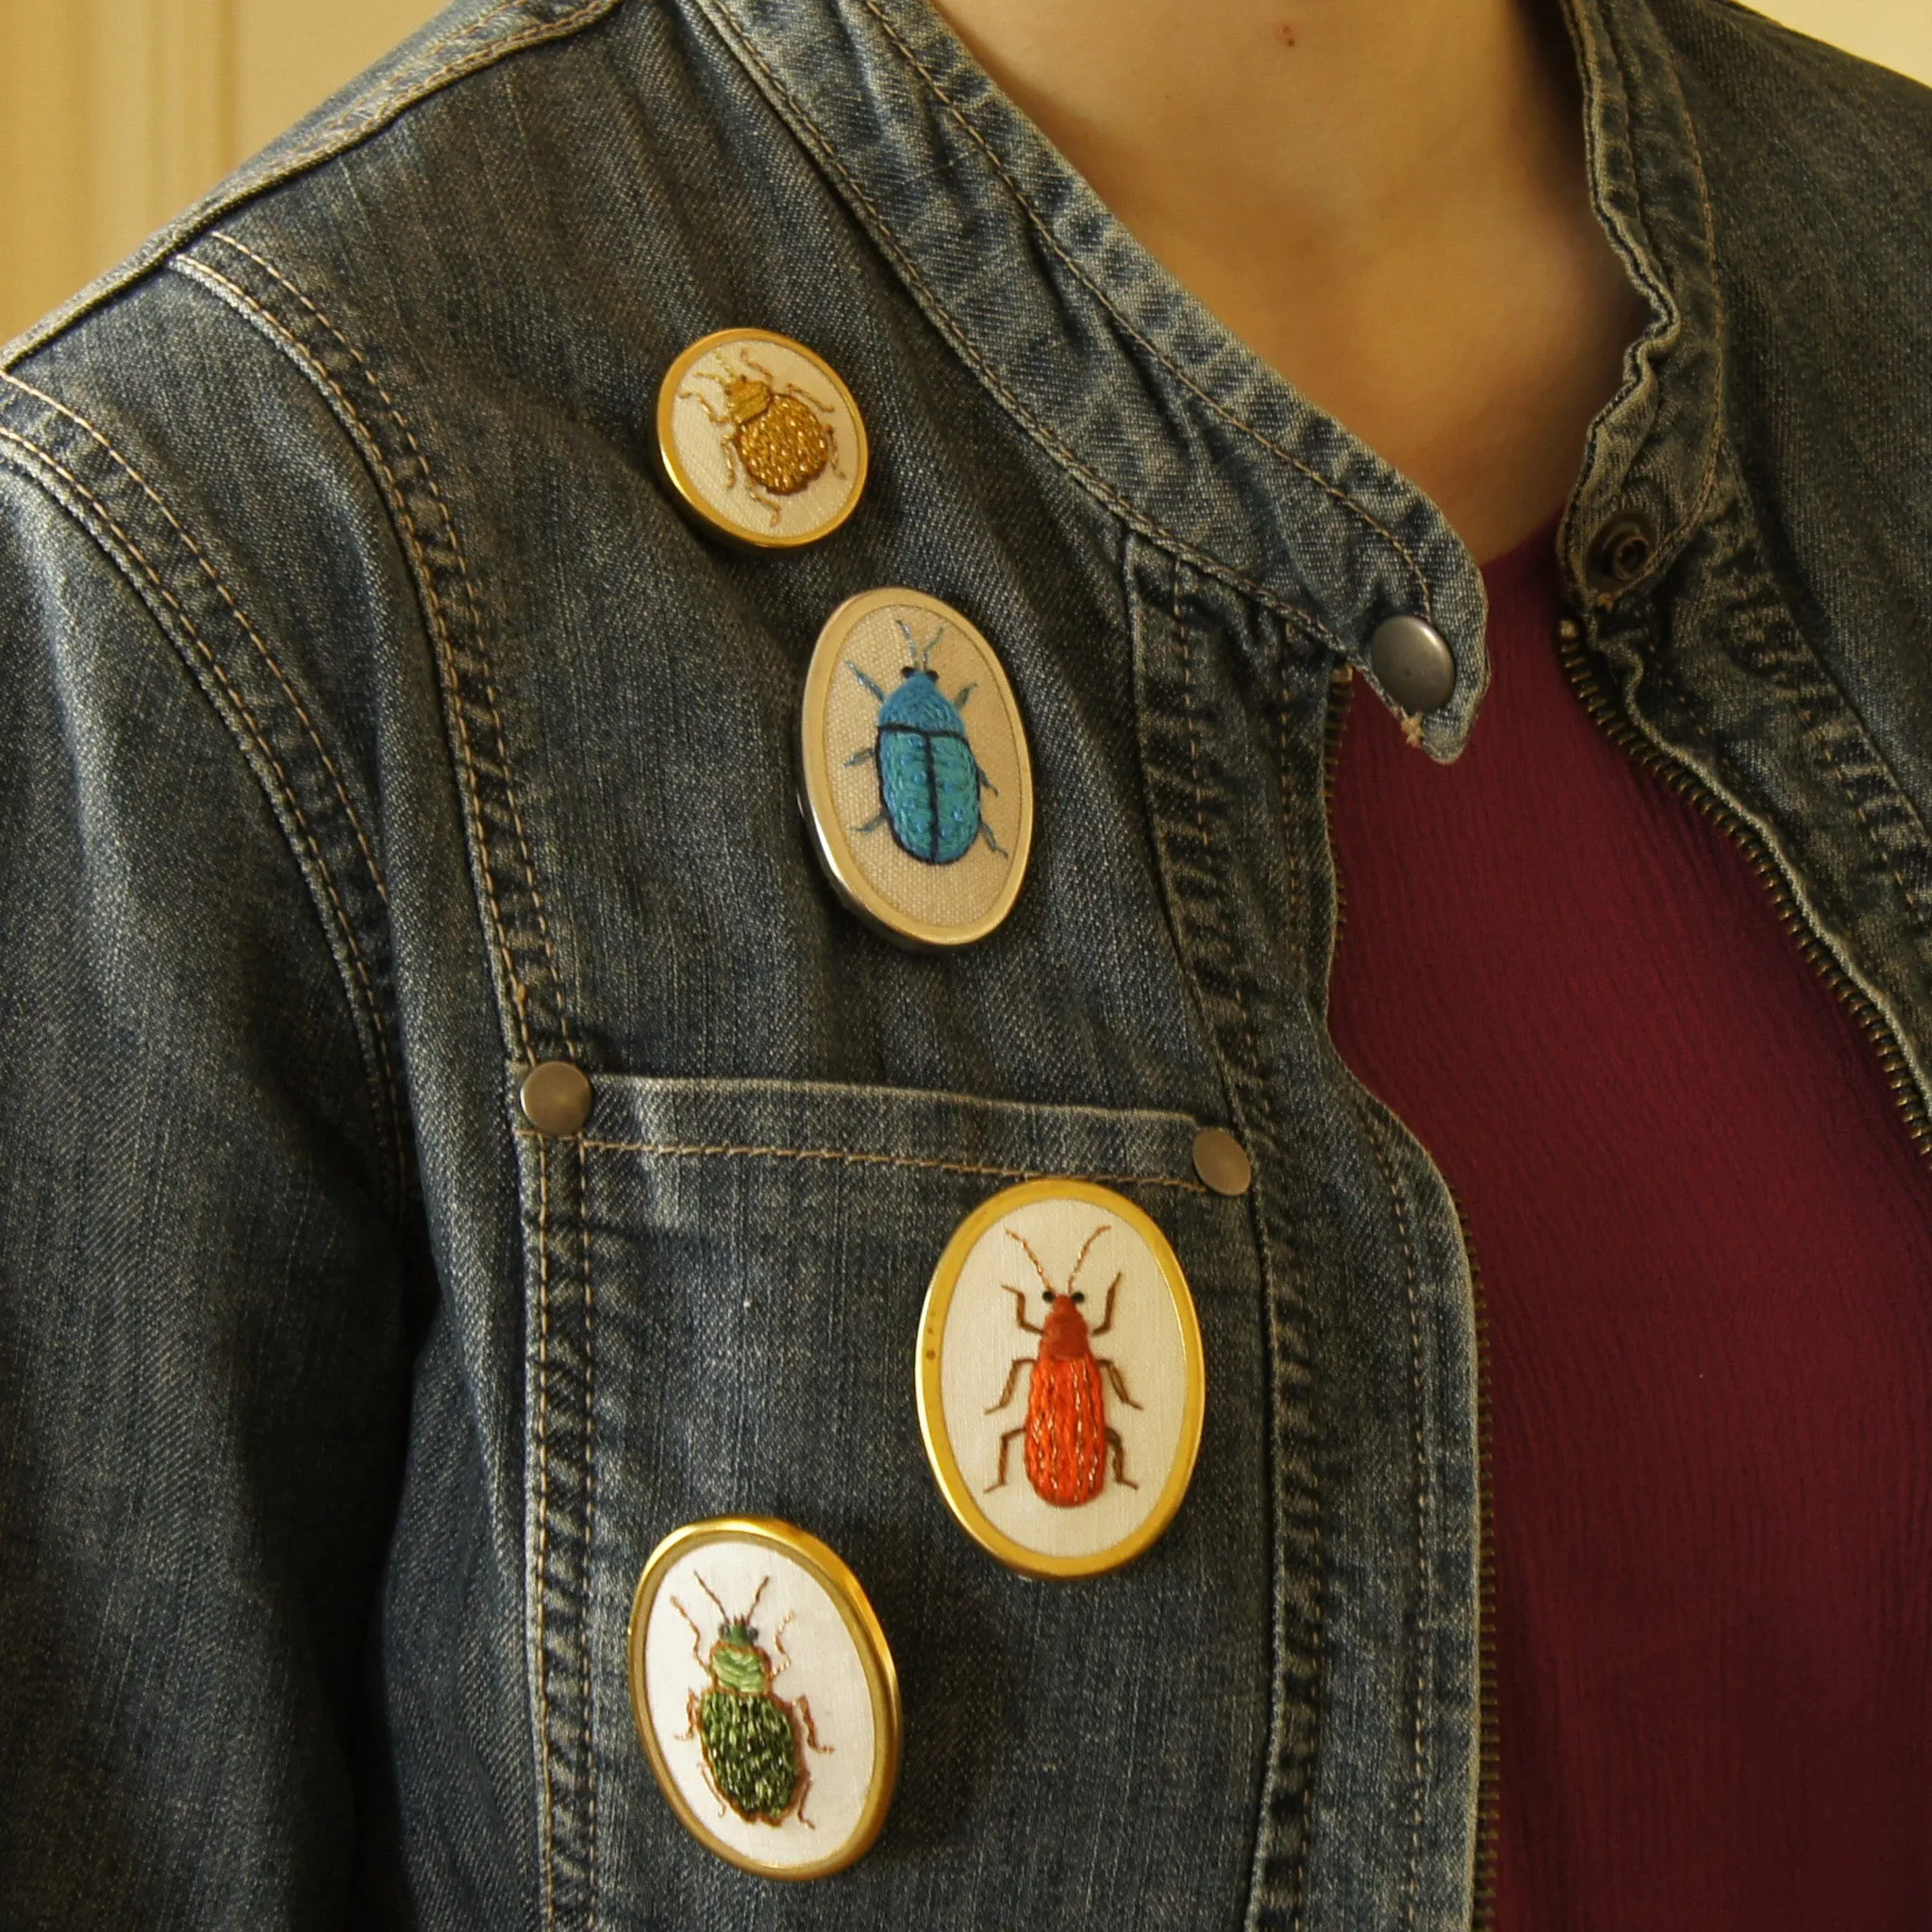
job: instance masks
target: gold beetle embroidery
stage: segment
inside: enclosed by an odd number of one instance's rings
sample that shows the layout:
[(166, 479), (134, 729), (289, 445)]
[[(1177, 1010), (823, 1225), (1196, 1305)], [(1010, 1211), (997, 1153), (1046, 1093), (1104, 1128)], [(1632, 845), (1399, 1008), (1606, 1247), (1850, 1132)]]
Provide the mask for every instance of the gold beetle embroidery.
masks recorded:
[[(793, 383), (783, 384), (745, 348), (738, 348), (741, 369), (697, 370), (679, 395), (698, 403), (718, 429), (727, 472), (726, 488), (737, 488), (741, 470), (747, 493), (768, 512), (774, 528), (779, 525), (784, 506), (774, 499), (796, 496), (828, 471), (842, 479), (832, 407)], [(699, 380), (718, 384), (724, 408), (723, 414), (696, 384)]]

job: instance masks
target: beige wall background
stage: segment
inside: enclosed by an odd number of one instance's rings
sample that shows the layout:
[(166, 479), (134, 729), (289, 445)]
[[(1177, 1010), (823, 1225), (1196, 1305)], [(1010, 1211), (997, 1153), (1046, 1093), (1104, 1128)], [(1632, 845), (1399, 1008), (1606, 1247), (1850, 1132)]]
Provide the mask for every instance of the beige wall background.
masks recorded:
[[(0, 0), (0, 341), (4, 341), (132, 249), (144, 236), (435, 12), (441, 0)], [(1763, 9), (1793, 25), (1932, 83), (1932, 0), (1762, 0)]]

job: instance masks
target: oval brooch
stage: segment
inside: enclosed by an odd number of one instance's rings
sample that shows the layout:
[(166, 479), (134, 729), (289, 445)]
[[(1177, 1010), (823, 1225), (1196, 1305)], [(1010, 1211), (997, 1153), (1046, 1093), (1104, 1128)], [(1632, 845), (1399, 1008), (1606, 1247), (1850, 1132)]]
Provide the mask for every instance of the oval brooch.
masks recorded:
[(884, 1634), (856, 1576), (825, 1543), (774, 1519), (726, 1518), (685, 1525), (660, 1542), (643, 1570), (634, 1599), (628, 1641), (630, 1691), (639, 1734), (660, 1788), (680, 1822), (705, 1847), (739, 1868), (775, 1879), (801, 1880), (827, 1875), (858, 1861), (875, 1840), (890, 1807), (900, 1762), (901, 1713), (896, 1674)]
[(839, 606), (821, 632), (808, 673), (800, 724), (805, 807), (818, 855), (837, 892), (852, 909), (894, 941), (922, 949), (961, 946), (987, 937), (1007, 917), (1023, 885), (1033, 837), (1034, 805), (1030, 758), (1018, 704), (1000, 660), (984, 636), (960, 612), (920, 591), (895, 588), (870, 591)]
[(1205, 1409), (1205, 1372), (1198, 1317), (1180, 1263), (1159, 1227), (1131, 1201), (1090, 1182), (1050, 1179), (1008, 1189), (987, 1201), (957, 1229), (935, 1272), (922, 1316), (916, 1370), (919, 1420), (932, 1469), (949, 1508), (969, 1536), (1006, 1565), (1036, 1577), (1069, 1578), (1098, 1574), (1128, 1563), (1158, 1540), (1185, 1499), (1198, 1453)]
[(870, 454), (863, 422), (850, 391), (827, 363), (805, 345), (772, 331), (736, 327), (708, 335), (686, 349), (673, 363), (659, 389), (657, 427), (659, 463), (681, 505), (712, 531), (740, 543), (760, 548), (790, 548), (816, 541), (840, 527), (855, 510), (866, 482)]

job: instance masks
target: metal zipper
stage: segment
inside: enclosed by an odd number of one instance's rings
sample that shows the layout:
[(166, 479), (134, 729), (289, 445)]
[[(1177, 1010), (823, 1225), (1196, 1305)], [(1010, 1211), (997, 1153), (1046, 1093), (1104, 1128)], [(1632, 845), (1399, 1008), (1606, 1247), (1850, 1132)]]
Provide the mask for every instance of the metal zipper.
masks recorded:
[(1760, 833), (1691, 773), (1673, 761), (1630, 724), (1607, 693), (1600, 671), (1585, 653), (1582, 624), (1566, 614), (1557, 626), (1562, 666), (1591, 718), (1618, 748), (1695, 807), (1732, 840), (1765, 888), (1780, 919), (1820, 977), (1853, 1016), (1873, 1050), (1914, 1145), (1921, 1155), (1932, 1160), (1932, 1116), (1893, 1028), (1868, 994), (1854, 981), (1813, 929)]
[[(1854, 981), (1813, 929), (1758, 830), (1697, 778), (1654, 745), (1618, 709), (1584, 646), (1583, 626), (1568, 614), (1558, 622), (1557, 640), (1562, 667), (1591, 720), (1617, 748), (1694, 807), (1732, 841), (1765, 889), (1778, 916), (1820, 978), (1851, 1013), (1870, 1044), (1916, 1150), (1932, 1160), (1932, 1116), (1895, 1032), (1870, 996)], [(1486, 1302), (1471, 1227), (1459, 1195), (1445, 1182), (1457, 1220), (1471, 1280), (1476, 1360), (1478, 1500), (1478, 1717), (1477, 1839), (1474, 1861), (1472, 1932), (1490, 1932), (1493, 1923), (1499, 1822), (1499, 1731), (1496, 1700), (1496, 1600), (1490, 1346)], [(1342, 739), (1353, 695), (1353, 678), (1345, 664), (1335, 674), (1325, 725), (1324, 806), (1332, 824), (1333, 791)], [(1339, 867), (1335, 878), (1335, 946), (1339, 947), (1345, 900)]]

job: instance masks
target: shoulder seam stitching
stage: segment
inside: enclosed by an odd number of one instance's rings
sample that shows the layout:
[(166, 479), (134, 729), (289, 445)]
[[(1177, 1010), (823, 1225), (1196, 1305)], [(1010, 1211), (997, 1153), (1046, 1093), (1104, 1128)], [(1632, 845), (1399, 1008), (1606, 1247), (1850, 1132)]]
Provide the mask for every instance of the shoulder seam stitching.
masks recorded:
[[(290, 823), (275, 814), (285, 843), (304, 874), (312, 866), (334, 910), (361, 995), (379, 1060), (379, 1089), (389, 1121), (388, 1135), (400, 1172), (405, 1157), (404, 1112), (383, 1019), (368, 963), (337, 882), (283, 762), (256, 716), (183, 606), (142, 547), (94, 491), (56, 458), (18, 431), (0, 425), (0, 442), (14, 444), (33, 465), (44, 465), (89, 507), (125, 556), (119, 558), (95, 531), (87, 532), (129, 580), (163, 634), (168, 627), (128, 567), (126, 558), (138, 564), (154, 593), (169, 608), (244, 730), (229, 729), (251, 745), (275, 776), (276, 793)], [(86, 523), (42, 483), (42, 492), (85, 530)], [(291, 823), (308, 855), (295, 848)], [(15, 474), (31, 478), (31, 471), (15, 464)]]

